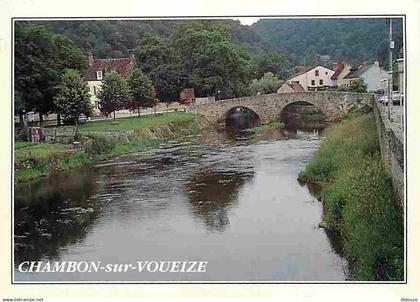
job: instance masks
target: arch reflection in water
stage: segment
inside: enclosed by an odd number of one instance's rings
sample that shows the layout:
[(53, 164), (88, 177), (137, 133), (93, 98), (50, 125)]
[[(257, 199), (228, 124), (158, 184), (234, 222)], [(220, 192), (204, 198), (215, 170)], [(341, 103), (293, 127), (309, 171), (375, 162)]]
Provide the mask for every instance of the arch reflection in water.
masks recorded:
[(294, 102), (284, 107), (280, 114), (280, 120), (285, 124), (286, 128), (294, 128), (310, 130), (316, 129), (321, 130), (326, 127), (325, 117), (323, 113), (313, 105), (309, 103), (305, 102)]
[(223, 232), (229, 223), (229, 219), (228, 215), (229, 209), (233, 207), (237, 204), (240, 188), (249, 180), (253, 178), (253, 174), (247, 173), (236, 173), (235, 171), (221, 172), (215, 172), (207, 169), (203, 169), (196, 172), (189, 182), (186, 183), (186, 188), (193, 213), (203, 221), (208, 230)]
[(259, 126), (261, 122), (259, 116), (252, 110), (246, 107), (235, 107), (229, 110), (225, 115), (225, 127), (241, 130), (254, 127)]
[(53, 258), (58, 256), (58, 249), (79, 240), (85, 236), (87, 231), (99, 214), (99, 204), (91, 197), (98, 189), (92, 169), (80, 169), (71, 173), (54, 175), (50, 177), (15, 186), (14, 232), (15, 236), (14, 241), (15, 265), (23, 261), (38, 260), (44, 257)]

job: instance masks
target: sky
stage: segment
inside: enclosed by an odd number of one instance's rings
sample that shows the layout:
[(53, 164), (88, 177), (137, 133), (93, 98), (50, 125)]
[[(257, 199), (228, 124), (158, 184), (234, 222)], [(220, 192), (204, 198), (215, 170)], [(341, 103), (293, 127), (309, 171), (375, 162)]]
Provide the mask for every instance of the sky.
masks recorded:
[(257, 17), (242, 17), (240, 18), (234, 18), (235, 20), (239, 20), (242, 25), (251, 25), (256, 22), (261, 18)]

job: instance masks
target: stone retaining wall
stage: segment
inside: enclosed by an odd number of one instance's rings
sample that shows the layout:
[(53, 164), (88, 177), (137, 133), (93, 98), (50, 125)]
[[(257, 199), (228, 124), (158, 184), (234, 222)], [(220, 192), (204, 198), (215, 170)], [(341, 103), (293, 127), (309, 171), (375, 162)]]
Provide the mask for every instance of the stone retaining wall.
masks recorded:
[(379, 140), (382, 158), (385, 166), (391, 175), (393, 183), (393, 187), (401, 207), (404, 211), (405, 192), (404, 185), (405, 158), (404, 145), (404, 137), (403, 132), (390, 123), (387, 117), (387, 114), (381, 104), (376, 101), (374, 103), (374, 112)]

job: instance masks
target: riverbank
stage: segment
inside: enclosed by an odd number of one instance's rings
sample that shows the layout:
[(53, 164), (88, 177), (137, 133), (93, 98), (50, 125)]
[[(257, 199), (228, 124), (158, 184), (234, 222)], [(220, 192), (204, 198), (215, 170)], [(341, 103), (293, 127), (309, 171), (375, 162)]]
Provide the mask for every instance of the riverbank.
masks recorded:
[(299, 179), (306, 182), (314, 182), (322, 184), (323, 188), (319, 194), (324, 206), (324, 218), (321, 224), (325, 228), (339, 232), (343, 240), (344, 253), (350, 264), (352, 280), (404, 280), (404, 231), (400, 213), (392, 188), (391, 178), (386, 171), (381, 160), (378, 137), (374, 118), (372, 114), (366, 114), (361, 116), (350, 118), (330, 127), (326, 131), (326, 137), (321, 143), (320, 148), (312, 160), (300, 174)]
[(93, 122), (79, 126), (77, 130), (78, 139), (83, 147), (79, 150), (73, 150), (69, 144), (61, 144), (16, 142), (15, 147), (15, 182), (18, 183), (85, 165), (92, 162), (126, 153), (143, 151), (157, 146), (165, 140), (183, 136), (198, 134), (203, 128), (207, 127), (206, 123), (198, 117), (189, 113), (166, 113), (158, 116), (136, 117)]

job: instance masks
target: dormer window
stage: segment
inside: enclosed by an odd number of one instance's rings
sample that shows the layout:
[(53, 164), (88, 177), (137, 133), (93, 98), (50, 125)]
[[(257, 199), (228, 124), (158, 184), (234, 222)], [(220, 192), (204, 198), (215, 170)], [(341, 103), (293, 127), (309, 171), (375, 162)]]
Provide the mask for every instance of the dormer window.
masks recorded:
[(103, 75), (101, 69), (100, 71), (96, 71), (96, 74), (97, 80), (102, 80), (103, 79)]

